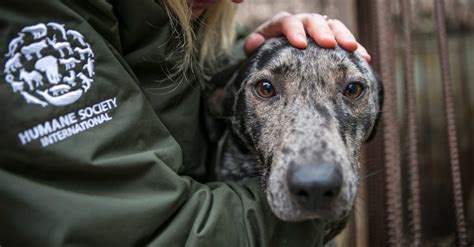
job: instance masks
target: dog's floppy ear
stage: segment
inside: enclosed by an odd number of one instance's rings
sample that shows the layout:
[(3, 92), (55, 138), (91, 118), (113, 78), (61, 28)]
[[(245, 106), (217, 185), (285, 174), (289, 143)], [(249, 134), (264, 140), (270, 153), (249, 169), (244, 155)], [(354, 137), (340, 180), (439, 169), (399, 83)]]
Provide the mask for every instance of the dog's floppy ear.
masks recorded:
[(208, 84), (208, 90), (206, 102), (208, 111), (211, 116), (217, 118), (225, 118), (233, 116), (233, 107), (235, 96), (234, 84), (238, 83), (238, 76), (241, 65), (240, 63), (228, 67), (215, 75), (214, 75)]
[(384, 99), (384, 94), (383, 83), (379, 75), (373, 71), (372, 72), (375, 78), (378, 90), (378, 109), (375, 121), (374, 122), (365, 139), (365, 142), (370, 142), (374, 137), (377, 131), (381, 116)]

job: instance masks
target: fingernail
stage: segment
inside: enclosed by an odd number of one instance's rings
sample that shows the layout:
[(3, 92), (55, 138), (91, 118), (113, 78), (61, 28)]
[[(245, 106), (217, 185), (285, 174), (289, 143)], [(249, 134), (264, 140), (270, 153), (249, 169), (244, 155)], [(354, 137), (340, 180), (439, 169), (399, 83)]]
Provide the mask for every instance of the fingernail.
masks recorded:
[(306, 43), (307, 39), (306, 41), (306, 36), (302, 34), (297, 34), (297, 39), (302, 42)]
[(368, 62), (370, 62), (371, 58), (371, 57), (368, 53), (357, 51), (355, 52), (357, 52)]
[(366, 57), (366, 61), (369, 62), (371, 61), (371, 56), (367, 54)]

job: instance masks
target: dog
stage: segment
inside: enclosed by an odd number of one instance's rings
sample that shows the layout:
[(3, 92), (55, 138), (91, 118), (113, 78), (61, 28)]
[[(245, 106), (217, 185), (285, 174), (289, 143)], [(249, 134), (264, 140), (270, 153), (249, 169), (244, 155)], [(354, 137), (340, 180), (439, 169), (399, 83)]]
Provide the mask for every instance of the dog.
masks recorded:
[[(220, 142), (221, 155), (217, 158), (220, 180), (243, 180), (252, 176), (258, 176), (271, 209), (276, 216), (285, 221), (301, 221), (311, 219), (321, 219), (326, 221), (325, 242), (329, 241), (343, 229), (350, 215), (355, 199), (360, 178), (358, 172), (361, 145), (372, 137), (380, 115), (383, 99), (383, 86), (377, 75), (362, 57), (338, 47), (334, 49), (325, 49), (318, 46), (308, 37), (308, 48), (300, 49), (292, 47), (284, 37), (270, 39), (250, 57), (241, 63), (225, 70), (217, 75), (210, 81), (207, 102), (208, 111), (216, 122), (210, 124), (214, 130), (220, 126), (218, 121), (225, 121), (227, 131), (213, 131), (217, 133), (226, 132)], [(221, 134), (216, 134), (212, 138), (217, 139)]]

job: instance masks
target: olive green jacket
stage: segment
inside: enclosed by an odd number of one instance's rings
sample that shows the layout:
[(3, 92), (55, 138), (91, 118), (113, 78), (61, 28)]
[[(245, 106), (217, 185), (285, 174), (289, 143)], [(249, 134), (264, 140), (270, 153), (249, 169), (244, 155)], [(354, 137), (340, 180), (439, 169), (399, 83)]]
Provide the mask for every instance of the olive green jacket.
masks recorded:
[(208, 161), (209, 146), (202, 123), (201, 88), (195, 81), (177, 83), (167, 76), (173, 65), (177, 40), (172, 37), (168, 17), (158, 1), (149, 0), (119, 1), (91, 0), (3, 0), (0, 4), (0, 58), (3, 70), (0, 85), (0, 246), (274, 246), (320, 246), (322, 239), (322, 224), (312, 221), (296, 223), (284, 223), (273, 216), (255, 178), (241, 184), (208, 181), (212, 166)]

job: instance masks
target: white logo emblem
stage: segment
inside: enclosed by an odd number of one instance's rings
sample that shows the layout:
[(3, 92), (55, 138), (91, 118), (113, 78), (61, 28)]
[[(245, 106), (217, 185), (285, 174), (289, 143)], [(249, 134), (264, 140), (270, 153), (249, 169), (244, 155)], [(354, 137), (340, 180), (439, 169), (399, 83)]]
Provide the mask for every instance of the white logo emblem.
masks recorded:
[(46, 24), (42, 23), (25, 27), (21, 30), (15, 38), (11, 40), (8, 46), (8, 52), (5, 56), (4, 72), (5, 80), (11, 87), (13, 91), (20, 93), (27, 103), (31, 103), (40, 105), (44, 107), (50, 104), (57, 106), (62, 106), (71, 104), (77, 101), (90, 87), (93, 81), (94, 71), (94, 54), (89, 44), (84, 40), (84, 36), (80, 33), (74, 30), (66, 29), (64, 25), (52, 22)]

